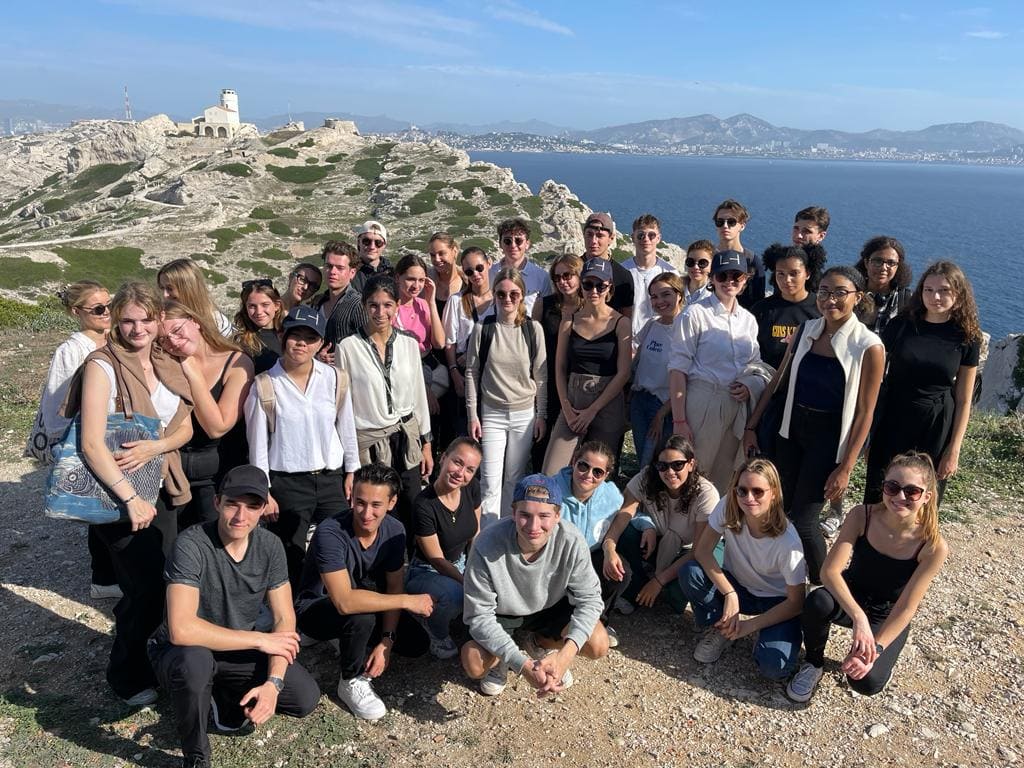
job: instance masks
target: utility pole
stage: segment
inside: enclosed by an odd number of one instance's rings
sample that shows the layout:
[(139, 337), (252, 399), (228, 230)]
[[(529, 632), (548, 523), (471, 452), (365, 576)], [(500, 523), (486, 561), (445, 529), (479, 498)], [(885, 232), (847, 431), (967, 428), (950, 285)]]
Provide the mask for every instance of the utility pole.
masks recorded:
[(129, 98), (127, 84), (124, 87), (124, 97), (125, 119), (126, 121), (133, 122), (132, 112), (130, 103)]

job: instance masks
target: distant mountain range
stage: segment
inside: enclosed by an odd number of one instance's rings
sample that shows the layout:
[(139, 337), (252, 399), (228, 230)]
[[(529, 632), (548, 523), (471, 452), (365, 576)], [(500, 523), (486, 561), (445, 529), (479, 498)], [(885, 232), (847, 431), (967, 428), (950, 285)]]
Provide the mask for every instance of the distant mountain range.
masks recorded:
[[(577, 130), (537, 120), (505, 121), (479, 125), (443, 122), (418, 125), (384, 115), (369, 116), (337, 111), (333, 112), (298, 112), (291, 115), (291, 119), (304, 122), (307, 128), (317, 127), (328, 117), (352, 120), (363, 134), (398, 133), (412, 129), (432, 133), (452, 133), (468, 136), (491, 134), (525, 134), (543, 137), (555, 137), (610, 146), (623, 145), (669, 149), (681, 145), (704, 145), (728, 147), (765, 145), (775, 142), (797, 149), (823, 144), (850, 151), (877, 151), (884, 147), (900, 152), (946, 152), (953, 151), (1002, 153), (1024, 144), (1024, 131), (1002, 124), (983, 121), (941, 124), (914, 131), (874, 130), (856, 133), (829, 129), (808, 130), (777, 126), (750, 114), (742, 113), (723, 119), (710, 114), (645, 121), (587, 130)], [(0, 131), (8, 119), (30, 122), (35, 120), (57, 125), (85, 118), (120, 118), (123, 114), (109, 109), (50, 104), (28, 100), (0, 100)], [(254, 123), (262, 131), (269, 131), (288, 122), (289, 115), (280, 114), (255, 119), (243, 112), (242, 119)], [(136, 119), (148, 116), (137, 113)]]

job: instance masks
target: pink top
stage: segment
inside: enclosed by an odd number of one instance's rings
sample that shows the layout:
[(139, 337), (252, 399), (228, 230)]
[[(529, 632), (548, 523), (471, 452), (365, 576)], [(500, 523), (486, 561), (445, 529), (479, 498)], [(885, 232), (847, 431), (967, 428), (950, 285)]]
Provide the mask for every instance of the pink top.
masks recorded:
[(421, 356), (426, 354), (433, 347), (429, 340), (431, 324), (430, 309), (427, 301), (419, 297), (415, 297), (409, 304), (400, 304), (393, 321), (394, 327), (410, 332), (417, 340)]

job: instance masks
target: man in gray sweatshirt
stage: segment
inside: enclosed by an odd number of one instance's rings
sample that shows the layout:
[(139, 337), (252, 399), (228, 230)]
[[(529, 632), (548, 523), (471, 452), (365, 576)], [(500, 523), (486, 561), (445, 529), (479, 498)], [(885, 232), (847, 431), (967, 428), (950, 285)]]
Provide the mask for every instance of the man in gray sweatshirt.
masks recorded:
[[(592, 567), (589, 549), (581, 533), (572, 524), (561, 522), (561, 494), (553, 479), (539, 473), (520, 478), (513, 495), (513, 514), (484, 529), (476, 539), (464, 573), (464, 618), (472, 638), (461, 650), (461, 659), (468, 676), (479, 681), (482, 694), (495, 696), (504, 690), (509, 669), (522, 674), (541, 696), (559, 692), (573, 683), (569, 667), (578, 653), (594, 659), (607, 655), (608, 639), (599, 617), (603, 609), (598, 578)], [(510, 634), (516, 630), (533, 631), (532, 657), (520, 649)]]

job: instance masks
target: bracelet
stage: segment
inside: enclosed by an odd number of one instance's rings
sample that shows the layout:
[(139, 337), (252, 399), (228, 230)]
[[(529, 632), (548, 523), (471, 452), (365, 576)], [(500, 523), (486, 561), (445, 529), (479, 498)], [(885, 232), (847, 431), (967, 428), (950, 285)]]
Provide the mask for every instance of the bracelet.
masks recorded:
[(658, 583), (661, 588), (664, 589), (665, 585), (658, 577), (655, 573), (652, 578), (657, 583)]
[(133, 500), (138, 497), (138, 493), (133, 493), (133, 495), (128, 498), (121, 501), (121, 503), (126, 505)]
[(447, 367), (449, 371), (456, 370), (459, 368), (456, 364), (451, 364), (447, 366)]
[(687, 421), (684, 417), (684, 419), (673, 419), (673, 424), (683, 424), (687, 423)]
[(121, 479), (116, 482), (110, 486), (109, 487), (111, 490), (118, 485), (122, 483), (127, 481), (127, 477), (123, 476), (122, 475)]
[(757, 429), (755, 425), (755, 427), (747, 426), (745, 426), (744, 429), (745, 432), (756, 432)]
[(724, 598), (724, 597), (729, 595), (736, 594), (735, 590), (732, 590), (732, 591), (721, 593), (721, 597)]

